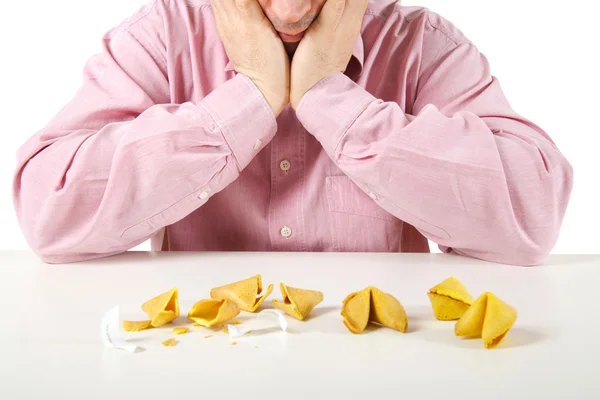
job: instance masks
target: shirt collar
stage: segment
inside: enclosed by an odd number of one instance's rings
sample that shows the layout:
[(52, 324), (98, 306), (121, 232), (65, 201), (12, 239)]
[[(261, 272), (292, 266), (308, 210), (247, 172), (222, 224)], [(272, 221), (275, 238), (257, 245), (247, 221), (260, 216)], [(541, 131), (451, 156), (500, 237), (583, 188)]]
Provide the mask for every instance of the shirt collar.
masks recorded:
[[(358, 65), (358, 69), (357, 74), (359, 74), (362, 72), (364, 60), (364, 45), (363, 40), (361, 34), (359, 34), (354, 46), (352, 57), (349, 64), (349, 66), (353, 59), (357, 60)], [(232, 62), (226, 57), (228, 61), (224, 71), (234, 71), (234, 67)]]

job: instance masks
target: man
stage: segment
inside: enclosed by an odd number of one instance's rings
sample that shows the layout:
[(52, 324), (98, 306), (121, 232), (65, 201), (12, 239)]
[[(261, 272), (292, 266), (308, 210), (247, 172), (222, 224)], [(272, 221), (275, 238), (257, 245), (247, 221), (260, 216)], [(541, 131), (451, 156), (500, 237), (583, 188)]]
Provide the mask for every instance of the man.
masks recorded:
[(65, 263), (113, 255), (127, 250), (151, 238), (153, 250), (428, 252), (428, 238), (443, 251), (506, 264), (533, 265), (541, 263), (555, 245), (572, 187), (572, 167), (543, 130), (511, 109), (485, 58), (460, 30), (437, 14), (419, 7), (403, 7), (396, 0), (221, 0), (156, 0), (104, 35), (104, 50), (86, 63), (82, 87), (53, 120), (20, 148), (14, 184), (15, 208), (28, 243), (46, 263)]

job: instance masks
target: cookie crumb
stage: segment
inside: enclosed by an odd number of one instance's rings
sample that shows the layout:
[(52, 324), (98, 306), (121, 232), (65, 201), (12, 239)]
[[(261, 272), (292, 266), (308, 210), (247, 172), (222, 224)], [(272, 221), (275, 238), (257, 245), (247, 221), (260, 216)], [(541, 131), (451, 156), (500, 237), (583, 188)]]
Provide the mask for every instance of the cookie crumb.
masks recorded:
[(172, 338), (168, 339), (163, 342), (162, 343), (163, 346), (170, 347), (175, 346), (177, 343), (176, 339)]

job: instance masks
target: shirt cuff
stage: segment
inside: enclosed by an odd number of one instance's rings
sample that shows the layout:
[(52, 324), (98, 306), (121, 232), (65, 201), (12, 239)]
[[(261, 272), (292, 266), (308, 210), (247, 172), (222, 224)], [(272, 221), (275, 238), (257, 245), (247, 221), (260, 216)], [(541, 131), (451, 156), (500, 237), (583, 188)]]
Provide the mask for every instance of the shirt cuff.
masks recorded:
[(339, 143), (350, 127), (358, 117), (367, 107), (371, 103), (377, 99), (343, 73), (336, 73), (321, 80), (308, 91), (301, 99), (295, 113), (305, 129), (318, 139), (327, 153), (334, 157)]
[(277, 130), (277, 123), (273, 112), (265, 98), (249, 77), (238, 73), (235, 77), (224, 83), (218, 88), (205, 97), (201, 104), (212, 118), (220, 130), (231, 149), (239, 167), (240, 171), (247, 166), (257, 153), (269, 143), (275, 135)]

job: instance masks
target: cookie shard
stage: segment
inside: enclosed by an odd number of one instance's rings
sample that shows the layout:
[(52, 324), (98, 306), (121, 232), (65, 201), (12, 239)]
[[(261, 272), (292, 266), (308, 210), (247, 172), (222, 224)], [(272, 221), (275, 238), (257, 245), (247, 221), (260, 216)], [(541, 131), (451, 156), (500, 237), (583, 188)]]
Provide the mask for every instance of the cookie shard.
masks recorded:
[(174, 320), (180, 316), (180, 312), (178, 298), (178, 290), (176, 286), (173, 289), (157, 296), (145, 302), (141, 307), (143, 311), (147, 313), (151, 321), (152, 327), (158, 327)]
[(175, 338), (171, 338), (162, 342), (162, 345), (166, 347), (172, 347), (176, 345), (177, 344), (177, 340)]
[(204, 327), (210, 327), (227, 321), (235, 317), (240, 313), (240, 309), (236, 303), (230, 300), (224, 299), (206, 299), (198, 301), (194, 304), (188, 314), (187, 318)]
[(242, 311), (255, 312), (260, 305), (271, 293), (274, 285), (270, 284), (262, 296), (258, 297), (262, 292), (262, 278), (260, 274), (249, 278), (229, 284), (213, 288), (210, 293), (210, 297), (214, 299), (230, 300), (236, 303)]
[(455, 334), (458, 336), (477, 338), (481, 337), (486, 348), (494, 348), (502, 341), (517, 319), (517, 313), (515, 309), (504, 302), (490, 292), (486, 292), (479, 297), (462, 317), (457, 322), (455, 326)]
[(124, 331), (131, 332), (138, 332), (147, 329), (152, 328), (151, 320), (143, 321), (131, 321), (123, 320), (122, 324)]
[(395, 297), (388, 293), (385, 293), (374, 287), (370, 287), (371, 295), (370, 314), (369, 321), (406, 333), (408, 326), (408, 319), (404, 308), (400, 302)]
[(281, 282), (280, 287), (283, 299), (283, 303), (276, 300), (271, 300), (274, 307), (290, 315), (299, 320), (304, 320), (309, 313), (320, 303), (322, 302), (324, 297), (322, 292), (312, 290), (296, 288), (285, 285)]
[(357, 334), (363, 332), (369, 322), (370, 304), (370, 289), (367, 288), (360, 291), (356, 292), (350, 294), (344, 299), (341, 314), (343, 318), (343, 323), (352, 333)]

